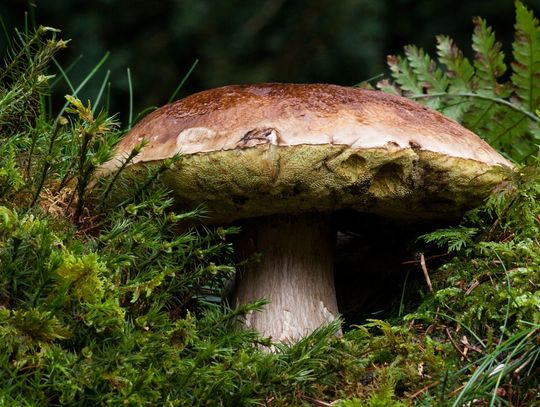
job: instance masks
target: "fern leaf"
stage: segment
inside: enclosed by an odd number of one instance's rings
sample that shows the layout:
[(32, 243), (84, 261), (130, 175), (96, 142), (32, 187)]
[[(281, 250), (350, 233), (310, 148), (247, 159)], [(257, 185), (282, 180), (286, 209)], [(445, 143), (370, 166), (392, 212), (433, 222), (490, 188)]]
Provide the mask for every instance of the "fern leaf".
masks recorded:
[(478, 82), (478, 88), (483, 91), (487, 91), (498, 96), (508, 96), (508, 87), (504, 86), (497, 81), (505, 73), (507, 68), (504, 62), (505, 55), (501, 48), (501, 43), (496, 41), (495, 35), (491, 27), (487, 25), (486, 21), (479, 17), (474, 17), (473, 22), (475, 27), (472, 38), (472, 47), (475, 52), (474, 65)]
[[(512, 85), (507, 82), (498, 82), (507, 70), (504, 60), (505, 56), (500, 43), (496, 41), (495, 33), (485, 20), (479, 17), (473, 18), (474, 30), (472, 37), (472, 47), (475, 52), (474, 62), (475, 74), (475, 87), (477, 92), (500, 98), (508, 98), (512, 92)], [(477, 99), (471, 106), (464, 116), (462, 122), (471, 130), (482, 135), (492, 146), (503, 149), (503, 144), (494, 136), (501, 132), (505, 123), (509, 122), (508, 118), (516, 113), (492, 101)]]
[(516, 89), (515, 90), (525, 108), (532, 112), (540, 106), (540, 30), (539, 23), (532, 12), (527, 9), (521, 2), (517, 1), (516, 8), (515, 39), (513, 43), (513, 50), (514, 62), (512, 63), (513, 73), (511, 79)]
[[(383, 80), (378, 83), (379, 89), (408, 97), (435, 108), (478, 134), (494, 147), (500, 150), (518, 162), (526, 161), (537, 153), (540, 137), (540, 122), (532, 113), (540, 107), (540, 25), (538, 19), (518, 0), (516, 4), (516, 38), (513, 45), (514, 62), (510, 65), (505, 62), (505, 56), (493, 30), (484, 19), (478, 17), (473, 20), (475, 28), (472, 38), (472, 45), (475, 55), (472, 62), (466, 58), (449, 36), (436, 36), (437, 44), (438, 65), (434, 64), (431, 57), (421, 49), (411, 45), (405, 47), (405, 56), (392, 56), (388, 59), (393, 81)], [(513, 71), (511, 79), (506, 77), (511, 65)]]
[(405, 54), (413, 71), (418, 79), (421, 85), (428, 93), (432, 91), (439, 92), (445, 92), (448, 82), (441, 71), (436, 64), (424, 50), (413, 45), (409, 45), (404, 47)]
[(507, 117), (513, 121), (506, 120), (504, 124), (505, 127), (498, 133), (491, 135), (493, 140), (498, 140), (501, 146), (505, 146), (505, 150), (513, 157), (515, 157), (520, 161), (533, 154), (538, 150), (537, 146), (531, 143), (531, 136), (527, 131), (529, 124), (525, 116), (520, 114), (516, 115), (514, 114)]
[[(437, 52), (440, 62), (446, 66), (446, 76), (449, 81), (448, 90), (448, 94), (472, 91), (473, 85), (474, 69), (469, 60), (464, 57), (461, 51), (450, 37), (446, 36), (437, 36)], [(444, 109), (440, 109), (444, 114), (458, 121), (462, 121), (463, 116), (470, 107), (471, 103), (469, 100), (462, 98), (448, 98), (447, 103)]]
[(423, 93), (422, 87), (420, 85), (418, 79), (416, 75), (409, 65), (406, 58), (405, 60), (399, 56), (388, 55), (387, 62), (391, 72), (392, 77), (402, 90), (402, 91), (410, 93), (414, 95)]
[(384, 92), (395, 95), (399, 96), (403, 95), (399, 87), (395, 84), (386, 78), (379, 81), (378, 81), (376, 85), (378, 89)]
[(439, 61), (447, 66), (447, 76), (451, 79), (450, 88), (451, 91), (460, 92), (471, 91), (471, 82), (474, 75), (474, 69), (469, 60), (464, 57), (462, 51), (458, 48), (450, 37), (441, 35), (436, 37), (437, 41), (437, 52), (439, 57)]
[(440, 229), (425, 235), (420, 236), (418, 240), (422, 240), (428, 243), (433, 243), (440, 247), (446, 247), (449, 252), (457, 252), (471, 246), (473, 244), (474, 238), (479, 232), (479, 228), (474, 228), (462, 226), (457, 227), (450, 227), (446, 229)]
[[(410, 67), (416, 76), (418, 83), (422, 90), (422, 93), (445, 92), (448, 85), (448, 81), (441, 70), (437, 66), (437, 65), (424, 50), (413, 45), (409, 45), (404, 48), (406, 57)], [(442, 102), (439, 98), (433, 97), (435, 98), (428, 98), (425, 102), (425, 104), (433, 108), (437, 109), (441, 108)]]

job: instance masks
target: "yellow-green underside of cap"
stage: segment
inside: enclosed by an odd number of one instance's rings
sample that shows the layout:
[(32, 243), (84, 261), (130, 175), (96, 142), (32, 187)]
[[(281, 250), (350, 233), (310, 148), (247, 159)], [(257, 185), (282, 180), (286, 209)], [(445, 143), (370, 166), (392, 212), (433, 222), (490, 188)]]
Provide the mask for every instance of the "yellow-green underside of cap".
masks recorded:
[[(377, 214), (409, 223), (434, 219), (453, 219), (474, 207), (487, 197), (496, 185), (506, 180), (511, 169), (501, 166), (491, 166), (481, 162), (410, 148), (397, 148), (353, 149), (347, 146), (311, 145), (284, 146), (266, 145), (251, 148), (185, 155), (175, 167), (165, 173), (162, 179), (166, 186), (171, 189), (180, 209), (190, 209), (203, 205), (209, 211), (210, 221), (218, 223), (247, 218), (277, 214), (296, 214), (333, 211), (348, 209)], [(131, 165), (132, 170), (141, 170), (143, 166), (156, 165), (156, 161)]]

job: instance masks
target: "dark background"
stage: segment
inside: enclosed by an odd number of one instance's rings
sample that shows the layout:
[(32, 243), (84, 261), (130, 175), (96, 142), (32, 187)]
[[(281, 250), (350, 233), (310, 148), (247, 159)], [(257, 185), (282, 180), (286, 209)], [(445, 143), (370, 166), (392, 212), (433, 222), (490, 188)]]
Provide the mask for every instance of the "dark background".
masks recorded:
[[(111, 54), (105, 65), (81, 93), (80, 97), (95, 99), (107, 70), (111, 70), (110, 113), (121, 112), (120, 116), (125, 122), (130, 105), (126, 69), (130, 68), (133, 82), (135, 114), (147, 107), (165, 104), (196, 58), (200, 62), (177, 97), (224, 84), (273, 81), (288, 82), (326, 82), (351, 85), (386, 73), (386, 55), (401, 52), (403, 45), (413, 43), (434, 54), (435, 35), (446, 34), (453, 37), (466, 54), (471, 56), (470, 43), (473, 16), (483, 16), (493, 26), (507, 53), (511, 52), (514, 18), (514, 3), (510, 0), (183, 0), (52, 0), (44, 1), (0, 0), (0, 14), (10, 33), (14, 27), (24, 28), (26, 11), (29, 26), (35, 23), (61, 28), (63, 39), (71, 39), (70, 48), (57, 57), (65, 69), (74, 61), (79, 60), (68, 75), (76, 86), (109, 50)], [(524, 2), (539, 15), (540, 0)], [(54, 92), (62, 95), (70, 91), (61, 83)], [(6, 45), (2, 34), (0, 45)]]

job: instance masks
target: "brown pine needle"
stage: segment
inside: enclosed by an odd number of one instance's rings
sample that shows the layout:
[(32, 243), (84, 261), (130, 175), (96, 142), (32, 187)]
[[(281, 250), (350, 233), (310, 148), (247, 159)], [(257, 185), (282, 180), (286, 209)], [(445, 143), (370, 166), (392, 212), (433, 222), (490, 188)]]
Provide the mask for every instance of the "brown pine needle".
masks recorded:
[(409, 396), (411, 399), (415, 399), (416, 398), (423, 393), (431, 388), (440, 384), (440, 381), (436, 381), (434, 382), (429, 384), (424, 387), (416, 392)]

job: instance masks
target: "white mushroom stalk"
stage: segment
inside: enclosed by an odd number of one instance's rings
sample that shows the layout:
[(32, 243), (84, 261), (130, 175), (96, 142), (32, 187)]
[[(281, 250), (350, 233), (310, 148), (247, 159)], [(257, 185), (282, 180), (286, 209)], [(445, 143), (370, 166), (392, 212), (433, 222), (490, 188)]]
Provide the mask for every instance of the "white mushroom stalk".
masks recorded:
[(281, 216), (277, 215), (261, 219), (256, 218), (246, 224), (238, 244), (238, 251), (247, 255), (260, 252), (260, 260), (249, 264), (237, 278), (234, 298), (237, 305), (251, 302), (265, 297), (270, 302), (262, 312), (253, 312), (246, 316), (246, 327), (252, 328), (276, 341), (285, 342), (293, 342), (307, 335), (321, 326), (334, 320), (338, 314), (333, 271), (336, 233), (326, 215)]

